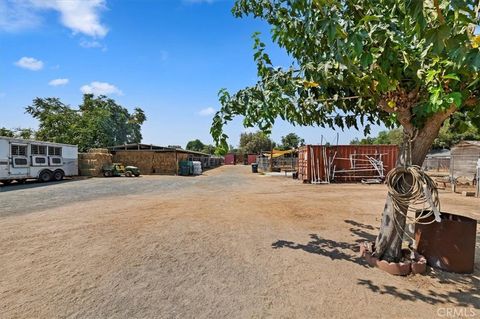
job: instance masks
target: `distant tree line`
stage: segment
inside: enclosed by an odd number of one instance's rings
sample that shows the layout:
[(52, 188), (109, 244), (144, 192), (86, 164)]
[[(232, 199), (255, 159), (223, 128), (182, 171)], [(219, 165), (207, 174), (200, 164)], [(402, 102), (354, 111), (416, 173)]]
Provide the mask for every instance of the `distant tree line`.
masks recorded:
[[(268, 135), (258, 131), (259, 132), (247, 132), (241, 133), (238, 148), (236, 148), (232, 145), (229, 146), (229, 153), (234, 153), (238, 155), (249, 154), (258, 154), (271, 151), (272, 149), (283, 150), (295, 149), (304, 144), (304, 139), (299, 137), (296, 133), (290, 133), (285, 136), (282, 136), (281, 140), (281, 144), (277, 145)], [(198, 139), (187, 142), (186, 149), (188, 150), (197, 151), (210, 154), (218, 153), (218, 150), (212, 144), (205, 144)]]
[[(440, 130), (438, 136), (434, 141), (432, 145), (432, 149), (441, 149), (445, 148), (449, 149), (453, 146), (464, 140), (480, 140), (480, 130), (476, 127), (463, 122), (459, 125), (453, 125), (447, 120)], [(362, 139), (355, 138), (349, 143), (352, 144), (360, 145), (367, 144), (395, 144), (400, 145), (403, 141), (403, 131), (399, 128), (379, 132), (378, 136), (374, 137), (366, 137)]]
[(131, 113), (125, 108), (106, 96), (95, 96), (91, 94), (84, 94), (82, 103), (77, 108), (73, 108), (56, 98), (36, 98), (30, 106), (26, 107), (26, 113), (29, 114), (39, 122), (38, 130), (20, 128), (12, 130), (0, 128), (0, 136), (16, 137), (27, 139), (33, 138), (46, 141), (78, 145), (80, 151), (85, 151), (91, 148), (98, 148), (130, 143), (140, 143), (142, 139), (141, 126), (146, 120), (146, 116), (143, 110), (137, 107)]
[(208, 154), (215, 154), (216, 149), (215, 146), (214, 146), (210, 144), (205, 144), (198, 139), (194, 139), (196, 140), (189, 141), (186, 146), (187, 151), (188, 150), (200, 152)]

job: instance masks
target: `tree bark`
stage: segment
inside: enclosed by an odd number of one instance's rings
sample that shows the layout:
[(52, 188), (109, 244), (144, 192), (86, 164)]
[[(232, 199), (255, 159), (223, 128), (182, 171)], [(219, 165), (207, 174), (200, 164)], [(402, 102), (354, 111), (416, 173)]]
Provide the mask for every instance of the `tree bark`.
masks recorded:
[[(406, 222), (406, 213), (409, 207), (405, 207), (400, 211), (395, 211), (391, 197), (388, 193), (382, 216), (380, 231), (375, 243), (375, 254), (377, 258), (391, 262), (399, 262), (402, 256), (401, 250)], [(453, 106), (445, 112), (436, 114), (427, 120), (423, 128), (419, 129), (415, 136), (413, 127), (411, 120), (410, 108), (403, 108), (398, 111), (397, 117), (404, 129), (404, 134), (415, 137), (411, 144), (411, 164), (421, 166), (433, 143), (438, 134), (443, 122), (457, 109)], [(397, 162), (397, 166), (402, 166), (407, 164), (402, 152)], [(402, 144), (402, 149), (409, 146)]]

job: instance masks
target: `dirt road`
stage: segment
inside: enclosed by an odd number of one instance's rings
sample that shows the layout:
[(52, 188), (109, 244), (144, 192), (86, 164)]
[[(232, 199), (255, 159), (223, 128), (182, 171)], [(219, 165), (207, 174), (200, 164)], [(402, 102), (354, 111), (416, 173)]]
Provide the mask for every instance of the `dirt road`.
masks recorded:
[[(480, 255), (477, 247), (476, 268), (474, 275), (456, 275), (432, 270), (426, 276), (394, 277), (368, 267), (358, 255), (358, 242), (367, 239), (374, 240), (387, 189), (380, 185), (304, 185), (287, 178), (266, 177), (249, 173), (249, 167), (222, 167), (195, 178), (169, 177), (145, 177), (141, 179), (92, 179), (42, 187), (33, 187), (0, 192), (0, 318), (317, 318), (321, 317), (352, 318), (439, 318), (453, 307), (480, 317)], [(479, 200), (442, 193), (443, 210), (466, 214), (480, 219)], [(69, 199), (65, 201), (59, 194), (65, 194)]]

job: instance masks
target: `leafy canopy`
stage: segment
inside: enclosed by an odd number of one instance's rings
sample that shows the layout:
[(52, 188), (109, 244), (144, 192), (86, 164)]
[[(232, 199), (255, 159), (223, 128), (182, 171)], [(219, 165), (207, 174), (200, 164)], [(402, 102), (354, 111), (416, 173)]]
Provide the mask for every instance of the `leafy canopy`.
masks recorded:
[(392, 144), (401, 145), (403, 141), (403, 134), (402, 129), (396, 128), (391, 130), (379, 132), (378, 137), (366, 137), (360, 140), (356, 138), (349, 143), (353, 145), (384, 144)]
[(258, 132), (252, 133), (245, 132), (240, 135), (240, 141), (239, 145), (240, 147), (241, 153), (248, 154), (259, 154), (262, 152), (269, 151), (275, 146), (275, 142), (272, 141), (266, 134), (262, 132)]
[[(453, 146), (464, 140), (480, 140), (480, 129), (471, 125), (464, 128), (458, 128), (451, 124), (450, 121), (446, 121), (440, 130), (438, 136), (433, 142), (432, 149), (442, 149), (446, 148), (449, 149)], [(400, 145), (403, 141), (403, 133), (401, 129), (397, 128), (387, 131), (382, 131), (375, 137), (366, 137), (362, 139), (357, 138), (351, 141), (350, 144), (395, 144)], [(463, 121), (461, 125), (466, 125)]]
[(285, 136), (282, 136), (281, 141), (282, 145), (279, 147), (284, 150), (285, 150), (298, 148), (300, 145), (304, 145), (304, 139), (300, 137), (295, 133), (290, 133)]
[(288, 68), (274, 67), (258, 34), (254, 35), (254, 58), (257, 65), (259, 79), (256, 84), (231, 94), (223, 88), (218, 95), (222, 106), (213, 119), (211, 135), (226, 150), (228, 137), (223, 131), (223, 126), (235, 116), (244, 115), (243, 125), (247, 127), (257, 126), (268, 134), (277, 117), (294, 124), (338, 128), (365, 126), (365, 132), (369, 133), (369, 124), (385, 123), (389, 127), (400, 125), (421, 128), (437, 113), (451, 114), (455, 111), (454, 121), (465, 121), (480, 126), (479, 85), (480, 55), (479, 46), (480, 38), (474, 35), (475, 26), (479, 25), (478, 11), (479, 7), (478, 1), (408, 0), (237, 0), (232, 13), (238, 17), (249, 15), (265, 20), (271, 25), (272, 39), (292, 57), (292, 66)]
[(189, 141), (186, 146), (186, 149), (189, 150), (206, 153), (207, 154), (215, 154), (216, 150), (215, 146), (209, 144), (205, 144), (198, 139), (194, 139), (196, 140)]
[(112, 99), (103, 96), (95, 97), (90, 94), (83, 95), (83, 102), (78, 109), (74, 109), (60, 101), (58, 98), (36, 98), (31, 106), (26, 107), (26, 112), (39, 121), (39, 128), (35, 135), (37, 139), (55, 142), (73, 144), (77, 144), (80, 151), (84, 151), (90, 148), (105, 147), (127, 143), (140, 143), (142, 138), (141, 131), (141, 125), (145, 122), (146, 118), (144, 111), (139, 108), (135, 108), (132, 114), (125, 108), (118, 104)]
[(16, 138), (25, 139), (30, 139), (34, 138), (35, 134), (34, 130), (29, 128), (18, 128), (11, 130), (1, 126), (0, 131), (0, 136)]

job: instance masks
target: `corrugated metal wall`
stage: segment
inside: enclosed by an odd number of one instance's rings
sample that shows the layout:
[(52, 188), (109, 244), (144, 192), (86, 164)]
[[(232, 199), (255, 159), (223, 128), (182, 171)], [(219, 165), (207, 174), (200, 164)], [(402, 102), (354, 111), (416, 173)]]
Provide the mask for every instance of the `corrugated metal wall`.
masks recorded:
[[(382, 160), (385, 175), (395, 167), (400, 148), (396, 145), (345, 145), (331, 146), (307, 145), (300, 148), (298, 158), (299, 179), (309, 183), (313, 180), (327, 180), (325, 167), (330, 167), (331, 171), (330, 178), (334, 167), (336, 172), (334, 179), (335, 182), (355, 182), (365, 178), (370, 178), (376, 176), (377, 172), (368, 170), (369, 163), (366, 156)], [(357, 172), (341, 172), (351, 170), (356, 167)]]
[(227, 165), (235, 165), (236, 163), (236, 155), (234, 154), (226, 154), (224, 158), (224, 164)]
[(461, 177), (465, 177), (468, 179), (473, 179), (476, 173), (476, 168), (478, 159), (480, 159), (480, 141), (463, 141), (452, 148), (451, 152), (450, 171), (452, 177), (456, 178)]
[(257, 156), (259, 155), (253, 154), (248, 154), (247, 159), (247, 164), (250, 165), (257, 162)]

